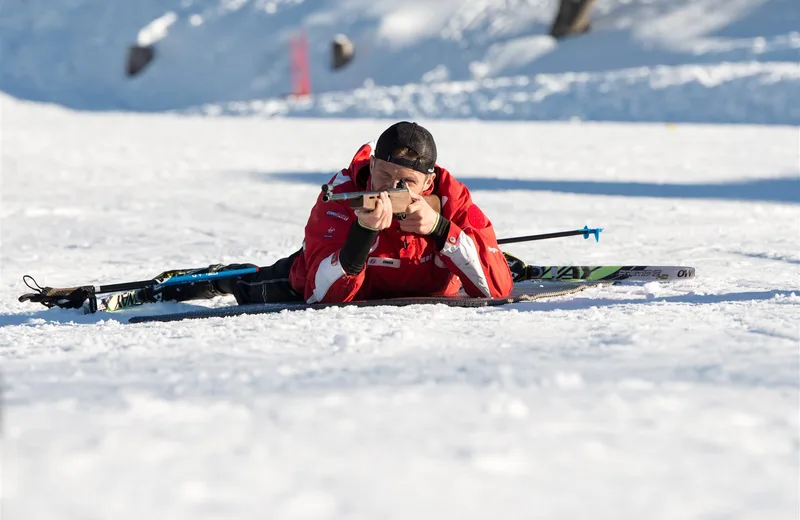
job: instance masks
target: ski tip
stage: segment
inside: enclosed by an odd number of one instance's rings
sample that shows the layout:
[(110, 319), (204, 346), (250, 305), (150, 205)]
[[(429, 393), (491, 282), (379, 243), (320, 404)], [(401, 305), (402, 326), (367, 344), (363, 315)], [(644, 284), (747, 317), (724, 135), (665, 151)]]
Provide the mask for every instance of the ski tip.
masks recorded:
[(580, 231), (584, 231), (583, 235), (584, 239), (588, 239), (590, 235), (593, 235), (596, 241), (599, 242), (599, 235), (603, 230), (603, 228), (589, 228), (586, 226)]

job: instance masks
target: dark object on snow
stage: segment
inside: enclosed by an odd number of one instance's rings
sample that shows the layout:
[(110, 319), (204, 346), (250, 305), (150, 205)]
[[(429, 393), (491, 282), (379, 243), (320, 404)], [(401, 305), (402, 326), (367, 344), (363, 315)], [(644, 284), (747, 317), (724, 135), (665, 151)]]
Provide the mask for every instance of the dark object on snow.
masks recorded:
[(571, 35), (581, 34), (590, 31), (590, 12), (595, 0), (561, 0), (559, 10), (550, 30), (550, 35), (556, 38), (560, 38)]
[(340, 34), (336, 37), (332, 43), (332, 59), (331, 64), (332, 70), (337, 70), (344, 67), (351, 62), (354, 56), (354, 45), (348, 37)]
[(126, 66), (126, 70), (127, 76), (132, 77), (140, 73), (153, 59), (155, 55), (155, 51), (153, 47), (149, 45), (147, 46), (133, 45), (129, 47)]
[(61, 308), (74, 309), (81, 308), (83, 304), (88, 298), (94, 294), (94, 286), (88, 286), (64, 288), (41, 287), (30, 275), (25, 275), (23, 278), (24, 283), (35, 292), (21, 295), (18, 299), (21, 302), (29, 301), (42, 304), (49, 308), (56, 306)]

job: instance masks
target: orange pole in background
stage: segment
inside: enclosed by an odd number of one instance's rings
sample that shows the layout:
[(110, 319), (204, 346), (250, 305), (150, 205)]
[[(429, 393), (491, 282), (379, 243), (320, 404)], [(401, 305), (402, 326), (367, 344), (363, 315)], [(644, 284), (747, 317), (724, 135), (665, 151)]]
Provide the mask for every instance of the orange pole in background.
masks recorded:
[(305, 31), (301, 31), (298, 35), (292, 38), (290, 46), (290, 61), (292, 81), (293, 95), (298, 96), (306, 96), (311, 94), (308, 53), (308, 46), (307, 37)]

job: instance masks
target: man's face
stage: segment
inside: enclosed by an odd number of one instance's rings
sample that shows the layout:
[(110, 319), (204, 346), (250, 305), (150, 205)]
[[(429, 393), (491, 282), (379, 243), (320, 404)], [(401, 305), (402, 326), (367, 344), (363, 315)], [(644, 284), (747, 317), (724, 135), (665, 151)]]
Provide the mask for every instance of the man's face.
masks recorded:
[(427, 190), (433, 182), (436, 174), (424, 174), (412, 169), (405, 167), (376, 158), (373, 156), (370, 161), (371, 189), (376, 191), (395, 188), (400, 181), (404, 181), (407, 187), (414, 192), (420, 194)]

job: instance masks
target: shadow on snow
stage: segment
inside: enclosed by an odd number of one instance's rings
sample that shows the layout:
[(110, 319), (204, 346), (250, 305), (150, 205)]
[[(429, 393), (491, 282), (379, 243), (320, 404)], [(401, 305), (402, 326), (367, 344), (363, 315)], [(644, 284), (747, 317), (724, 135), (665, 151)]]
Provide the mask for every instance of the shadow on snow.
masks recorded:
[(85, 325), (108, 321), (126, 324), (128, 319), (133, 316), (177, 313), (207, 309), (207, 307), (185, 303), (163, 302), (165, 303), (143, 305), (117, 312), (99, 312), (92, 314), (85, 314), (79, 309), (42, 308), (38, 311), (15, 314), (0, 314), (0, 328), (11, 326), (33, 326), (61, 324)]
[(622, 299), (616, 298), (594, 298), (579, 296), (566, 300), (546, 300), (513, 304), (513, 308), (523, 311), (581, 310), (596, 307), (605, 307), (630, 304), (653, 304), (672, 303), (695, 304), (712, 304), (736, 302), (748, 302), (770, 300), (777, 297), (789, 297), (795, 295), (800, 295), (800, 290), (793, 291), (789, 290), (772, 290), (768, 291), (756, 291), (716, 294), (704, 294), (700, 295), (691, 293), (680, 295), (661, 297), (655, 297), (651, 299), (635, 298)]
[[(640, 197), (731, 200), (788, 203), (800, 204), (800, 175), (773, 178), (699, 184), (664, 184), (639, 182), (549, 180), (487, 178), (481, 177), (458, 177), (471, 190), (503, 191), (517, 190), (543, 191), (592, 195)], [(261, 180), (321, 185), (330, 181), (335, 172), (277, 172), (256, 174)]]
[[(568, 299), (556, 299), (510, 304), (496, 309), (515, 309), (519, 311), (541, 312), (559, 310), (584, 310), (596, 307), (607, 307), (631, 304), (647, 305), (667, 303), (690, 304), (696, 305), (751, 301), (764, 301), (779, 297), (788, 297), (799, 294), (800, 291), (771, 290), (715, 294), (686, 294), (648, 299), (640, 298), (595, 298), (578, 296)], [(149, 305), (118, 313), (99, 313), (87, 315), (81, 314), (80, 310), (51, 309), (32, 313), (0, 315), (0, 327), (24, 325), (33, 326), (48, 324), (94, 324), (103, 321), (113, 321), (125, 324), (131, 316), (179, 313), (198, 310), (206, 310), (206, 307), (181, 303), (163, 303), (156, 305)]]

